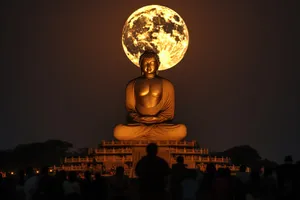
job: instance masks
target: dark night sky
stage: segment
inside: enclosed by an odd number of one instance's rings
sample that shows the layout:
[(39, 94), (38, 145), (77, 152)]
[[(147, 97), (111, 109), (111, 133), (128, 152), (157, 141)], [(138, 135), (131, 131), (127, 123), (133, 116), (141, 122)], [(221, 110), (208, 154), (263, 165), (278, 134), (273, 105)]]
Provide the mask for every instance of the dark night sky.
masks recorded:
[(299, 65), (299, 23), (296, 16), (296, 1), (252, 0), (232, 0), (158, 1), (136, 0), (118, 1), (114, 0), (104, 1), (45, 1), (25, 1), (1, 0), (1, 50), (0, 54), (1, 76), (1, 84), (0, 131), (1, 135), (0, 148), (11, 148), (18, 144), (55, 139), (70, 141), (79, 147), (88, 146), (94, 147), (103, 139), (112, 139), (113, 125), (125, 122), (124, 91), (127, 82), (140, 74), (139, 69), (128, 60), (121, 46), (121, 32), (125, 21), (130, 14), (140, 7), (150, 4), (158, 4), (165, 5), (173, 9), (183, 17), (188, 27), (190, 35), (190, 45), (185, 57), (176, 67), (161, 73), (161, 75), (171, 80), (176, 87), (176, 121), (187, 124), (188, 130), (188, 139), (196, 139), (204, 147), (220, 151), (235, 145), (248, 144), (257, 149), (262, 156), (281, 162), (285, 154), (292, 154), (296, 160), (300, 159), (300, 147), (296, 145), (300, 140), (299, 77), (297, 72)]

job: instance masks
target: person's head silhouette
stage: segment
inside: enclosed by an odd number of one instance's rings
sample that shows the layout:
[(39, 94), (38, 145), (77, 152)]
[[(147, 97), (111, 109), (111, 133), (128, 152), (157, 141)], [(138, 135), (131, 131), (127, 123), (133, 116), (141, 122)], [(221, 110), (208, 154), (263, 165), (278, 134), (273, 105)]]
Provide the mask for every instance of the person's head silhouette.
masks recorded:
[(241, 165), (240, 168), (240, 172), (246, 172), (247, 167), (245, 165)]
[(95, 180), (100, 180), (101, 178), (101, 173), (100, 172), (96, 172), (95, 175)]
[(124, 176), (124, 167), (120, 166), (119, 165), (116, 169), (116, 175), (119, 176)]
[(293, 163), (293, 159), (291, 155), (289, 155), (285, 157), (284, 162), (287, 164), (292, 164)]
[(149, 144), (148, 144), (146, 148), (147, 154), (149, 156), (156, 156), (158, 151), (158, 147), (155, 143), (151, 143)]
[(49, 167), (46, 166), (41, 169), (41, 173), (39, 174), (44, 175), (48, 175), (48, 173)]
[(91, 172), (87, 170), (87, 171), (84, 172), (84, 174), (85, 180), (90, 181), (91, 181)]
[(176, 160), (177, 162), (178, 163), (183, 164), (184, 163), (184, 159), (183, 156), (178, 156)]
[(28, 177), (30, 177), (34, 175), (34, 171), (32, 167), (28, 167), (26, 170), (26, 173)]

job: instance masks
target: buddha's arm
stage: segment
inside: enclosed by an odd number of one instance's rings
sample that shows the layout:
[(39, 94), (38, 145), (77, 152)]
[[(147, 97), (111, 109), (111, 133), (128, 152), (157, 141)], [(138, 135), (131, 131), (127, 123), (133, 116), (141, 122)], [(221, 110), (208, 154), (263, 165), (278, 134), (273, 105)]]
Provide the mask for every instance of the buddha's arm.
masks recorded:
[(135, 103), (134, 92), (134, 81), (133, 81), (129, 82), (129, 83), (126, 88), (126, 98), (125, 102), (126, 104), (126, 109), (128, 113), (129, 116), (132, 120), (137, 122), (137, 121), (140, 117), (136, 111), (135, 109), (135, 105), (136, 101)]
[(140, 117), (139, 122), (148, 124), (159, 123), (160, 123), (171, 120), (174, 118), (168, 113), (170, 112), (162, 112), (160, 113), (156, 116), (144, 116)]
[(133, 121), (140, 123), (144, 123), (142, 119), (142, 116), (141, 116), (136, 112), (132, 110), (133, 111), (129, 112), (129, 115)]
[(156, 116), (158, 121), (161, 122), (172, 120), (174, 118), (175, 104), (175, 92), (172, 83), (167, 80), (164, 80), (164, 89), (163, 87), (164, 92), (163, 99), (164, 103), (160, 113)]

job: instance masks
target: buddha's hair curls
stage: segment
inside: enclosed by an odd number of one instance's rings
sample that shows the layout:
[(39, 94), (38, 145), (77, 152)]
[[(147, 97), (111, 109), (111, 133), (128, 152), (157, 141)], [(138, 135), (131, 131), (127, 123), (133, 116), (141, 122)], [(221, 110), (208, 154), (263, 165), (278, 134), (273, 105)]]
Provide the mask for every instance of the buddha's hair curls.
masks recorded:
[(142, 62), (144, 59), (145, 58), (150, 58), (154, 57), (158, 63), (158, 67), (160, 64), (160, 60), (158, 54), (153, 51), (148, 50), (146, 51), (140, 56), (139, 60), (139, 64), (141, 67)]

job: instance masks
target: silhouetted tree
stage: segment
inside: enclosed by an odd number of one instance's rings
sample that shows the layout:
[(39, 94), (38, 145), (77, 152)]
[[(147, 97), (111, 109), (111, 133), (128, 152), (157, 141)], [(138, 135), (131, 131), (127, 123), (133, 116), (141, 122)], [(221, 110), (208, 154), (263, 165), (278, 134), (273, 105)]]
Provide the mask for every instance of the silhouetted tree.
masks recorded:
[(227, 150), (224, 151), (224, 155), (229, 157), (231, 158), (232, 164), (239, 165), (247, 165), (249, 166), (256, 165), (260, 162), (261, 158), (261, 157), (257, 151), (248, 145), (243, 145), (241, 146), (236, 146)]
[(23, 168), (23, 169), (29, 166), (40, 167), (44, 166), (48, 166), (59, 165), (61, 157), (64, 157), (66, 150), (74, 145), (70, 143), (58, 140), (48, 140), (47, 142), (41, 143), (21, 144), (16, 146), (14, 150), (8, 151), (0, 151), (0, 168), (7, 170), (18, 169)]
[(260, 165), (268, 168), (272, 168), (275, 169), (278, 165), (276, 162), (268, 160), (269, 159), (264, 159), (260, 161)]

